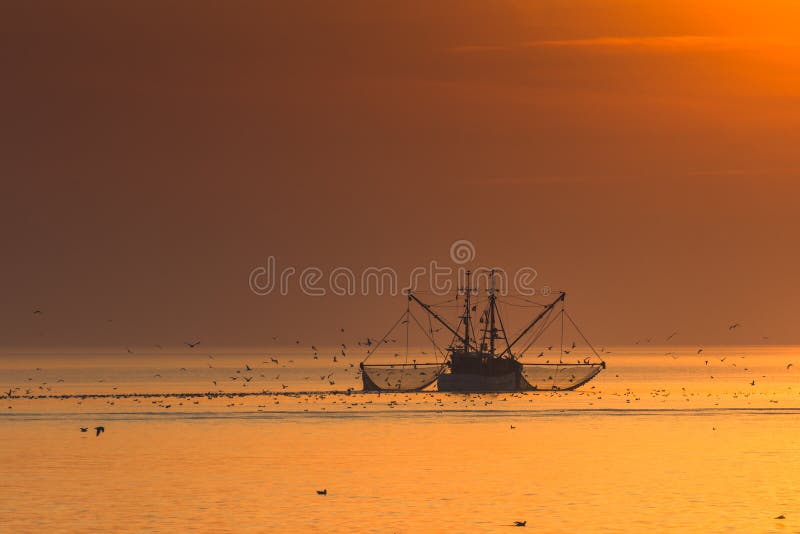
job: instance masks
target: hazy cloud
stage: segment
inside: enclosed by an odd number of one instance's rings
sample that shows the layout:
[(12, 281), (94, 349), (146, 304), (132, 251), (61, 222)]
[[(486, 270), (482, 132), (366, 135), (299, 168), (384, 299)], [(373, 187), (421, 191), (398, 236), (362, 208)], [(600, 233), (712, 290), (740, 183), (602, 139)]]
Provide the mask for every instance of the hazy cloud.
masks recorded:
[(795, 44), (788, 41), (753, 37), (710, 36), (698, 35), (674, 35), (670, 36), (642, 36), (636, 37), (612, 36), (572, 39), (546, 40), (538, 40), (522, 42), (510, 45), (469, 45), (450, 48), (450, 51), (460, 53), (483, 52), (516, 51), (533, 48), (541, 48), (623, 49), (632, 49), (662, 51), (703, 50), (733, 50), (755, 48), (766, 46), (789, 46)]

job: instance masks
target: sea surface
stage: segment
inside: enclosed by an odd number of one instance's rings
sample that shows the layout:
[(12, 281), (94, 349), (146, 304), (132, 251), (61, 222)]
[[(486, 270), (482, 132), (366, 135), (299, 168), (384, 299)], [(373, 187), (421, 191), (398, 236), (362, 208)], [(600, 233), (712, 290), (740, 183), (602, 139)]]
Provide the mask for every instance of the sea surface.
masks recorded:
[[(780, 346), (694, 347), (611, 347), (602, 354), (608, 368), (578, 391), (456, 395), (440, 392), (363, 394), (357, 376), (359, 355), (332, 357), (338, 349), (321, 347), (316, 358), (302, 348), (258, 350), (155, 349), (118, 352), (98, 350), (0, 354), (0, 532), (507, 532), (515, 521), (527, 521), (527, 529), (548, 533), (637, 532), (800, 532), (800, 348)], [(94, 426), (106, 429), (97, 437)]]

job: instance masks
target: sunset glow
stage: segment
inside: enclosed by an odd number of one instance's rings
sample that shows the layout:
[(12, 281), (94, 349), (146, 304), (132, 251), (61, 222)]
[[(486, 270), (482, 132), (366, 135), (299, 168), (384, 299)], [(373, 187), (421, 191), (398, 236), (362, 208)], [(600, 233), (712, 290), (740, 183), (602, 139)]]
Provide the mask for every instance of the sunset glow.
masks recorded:
[(0, 133), (2, 292), (0, 311), (0, 460), (4, 482), (0, 516), (13, 531), (294, 532), (504, 532), (509, 525), (546, 532), (796, 532), (800, 526), (797, 457), (800, 404), (800, 249), (795, 245), (800, 220), (800, 3), (795, 0), (593, 0), (378, 2), (372, 0), (263, 2), (10, 2), (0, 5)]

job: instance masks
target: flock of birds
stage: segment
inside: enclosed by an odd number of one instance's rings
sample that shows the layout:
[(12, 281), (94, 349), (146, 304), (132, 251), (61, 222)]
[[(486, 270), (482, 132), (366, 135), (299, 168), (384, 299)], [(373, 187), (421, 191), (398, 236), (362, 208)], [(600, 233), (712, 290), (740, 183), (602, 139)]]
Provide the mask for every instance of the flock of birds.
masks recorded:
[[(59, 378), (52, 383), (44, 381), (34, 384), (33, 376), (27, 378), (28, 385), (11, 387), (2, 395), (10, 400), (17, 398), (37, 399), (41, 398), (76, 399), (79, 404), (88, 399), (103, 399), (110, 407), (121, 398), (131, 399), (136, 404), (153, 396), (152, 404), (166, 409), (183, 405), (184, 399), (199, 404), (201, 398), (225, 398), (232, 400), (247, 396), (273, 396), (275, 405), (280, 403), (279, 396), (300, 398), (304, 394), (307, 401), (325, 401), (345, 404), (347, 409), (359, 407), (366, 408), (374, 402), (373, 398), (343, 400), (335, 398), (342, 393), (350, 397), (354, 390), (353, 386), (339, 392), (307, 392), (285, 391), (291, 387), (280, 378), (295, 365), (294, 359), (276, 355), (268, 356), (257, 365), (246, 362), (235, 368), (219, 367), (222, 374), (209, 378), (214, 390), (197, 393), (152, 393), (59, 394), (52, 389), (66, 380)], [(389, 409), (416, 404), (432, 405), (442, 412), (447, 401), (454, 407), (485, 408), (512, 400), (534, 402), (532, 396), (516, 393), (489, 396), (480, 394), (443, 394), (427, 391), (419, 393), (392, 394), (386, 404)], [(336, 352), (323, 357), (316, 344), (308, 345), (309, 354), (319, 370), (322, 363), (319, 358), (325, 358), (329, 364), (325, 372), (301, 376), (303, 381), (320, 381), (330, 386), (336, 385), (336, 372), (345, 373), (349, 380), (358, 380), (361, 372), (352, 360), (351, 348), (344, 342), (337, 347)], [(723, 355), (708, 356), (706, 350), (700, 346), (694, 354), (708, 369), (719, 369), (719, 365), (747, 374), (753, 370), (741, 362), (746, 356), (735, 357)], [(602, 400), (604, 395), (624, 398), (626, 403), (638, 401), (642, 398), (629, 388), (605, 393), (593, 386), (570, 393), (552, 392), (544, 393), (552, 397), (581, 396), (591, 398), (590, 405), (596, 400)], [(581, 349), (575, 341), (567, 347), (557, 347), (553, 344), (547, 345), (534, 357), (548, 360), (558, 354), (558, 361)], [(370, 337), (365, 337), (354, 343), (365, 355), (381, 344), (389, 345), (398, 343), (398, 339), (383, 339), (379, 341)], [(281, 390), (231, 391), (229, 386), (237, 384), (246, 389), (265, 380), (278, 385)], [(206, 354), (204, 366), (178, 368), (179, 373), (187, 373), (198, 367), (206, 367), (211, 374), (216, 368), (217, 360), (213, 354)], [(651, 398), (665, 402), (672, 392), (662, 388), (650, 390)], [(97, 438), (105, 432), (105, 426), (79, 427), (80, 433), (88, 433), (91, 427)], [(191, 340), (183, 344), (190, 353), (200, 350), (201, 340)], [(670, 351), (663, 354), (673, 360), (693, 355), (689, 352)], [(698, 393), (692, 393), (682, 386), (680, 394), (687, 402)], [(677, 330), (664, 337), (664, 343), (669, 343), (680, 334)], [(738, 331), (743, 325), (735, 321), (728, 326), (728, 332)], [(515, 520), (511, 525), (517, 527), (526, 527), (527, 520)], [(653, 342), (653, 337), (635, 341), (634, 345)], [(746, 391), (733, 393), (734, 398), (750, 396)], [(328, 496), (326, 489), (315, 490), (317, 495)], [(125, 347), (125, 352), (130, 355), (138, 354), (130, 347)], [(757, 386), (756, 378), (751, 378), (748, 383), (750, 387)], [(163, 379), (161, 372), (153, 374), (153, 379)], [(599, 352), (608, 355), (613, 354), (604, 347)], [(793, 363), (789, 362), (784, 366), (787, 371), (792, 369)], [(34, 316), (42, 316), (42, 310), (33, 310)], [(295, 347), (305, 346), (299, 340), (294, 340)], [(784, 515), (778, 515), (775, 520), (787, 519)], [(272, 336), (273, 342), (280, 342), (278, 336)], [(716, 375), (709, 373), (709, 379), (716, 380)], [(395, 351), (392, 356), (397, 359), (401, 354)], [(43, 372), (42, 368), (36, 367), (34, 373)], [(234, 407), (237, 403), (231, 402), (225, 407)], [(163, 345), (154, 345), (158, 350), (163, 350)], [(259, 404), (259, 410), (266, 408), (266, 404)], [(575, 361), (587, 363), (587, 358)], [(340, 328), (339, 333), (344, 334), (346, 329)], [(113, 386), (112, 391), (116, 392), (119, 386)], [(517, 429), (512, 423), (510, 430)]]
[[(25, 384), (10, 387), (0, 395), (11, 401), (17, 399), (41, 399), (74, 400), (80, 405), (89, 400), (103, 400), (107, 406), (114, 407), (122, 399), (128, 399), (141, 406), (146, 399), (155, 407), (166, 409), (182, 407), (186, 401), (198, 406), (203, 398), (210, 400), (224, 398), (231, 401), (250, 396), (261, 396), (280, 393), (290, 395), (296, 393), (286, 381), (295, 385), (298, 380), (309, 382), (308, 392), (320, 388), (311, 383), (319, 378), (327, 391), (337, 384), (337, 375), (354, 383), (360, 378), (359, 357), (351, 357), (356, 348), (368, 353), (377, 343), (372, 337), (363, 337), (350, 344), (343, 342), (334, 351), (323, 357), (316, 344), (305, 345), (299, 340), (294, 340), (295, 352), (308, 365), (307, 356), (311, 357), (312, 366), (303, 368), (307, 371), (302, 377), (294, 376), (301, 369), (292, 356), (267, 355), (260, 359), (260, 364), (245, 362), (239, 366), (231, 366), (230, 357), (220, 357), (202, 350), (201, 340), (195, 339), (183, 343), (184, 349), (179, 355), (165, 351), (163, 345), (152, 345), (157, 350), (139, 351), (129, 346), (124, 348), (126, 354), (150, 356), (162, 353), (166, 359), (176, 355), (178, 360), (200, 351), (205, 363), (181, 366), (174, 369), (161, 369), (151, 375), (151, 384), (161, 381), (192, 383), (196, 388), (198, 375), (207, 376), (209, 387), (196, 392), (180, 393), (171, 392), (155, 393), (125, 392), (125, 382), (111, 386), (112, 378), (96, 378), (97, 385), (106, 390), (101, 393), (73, 393), (62, 390), (69, 385), (63, 376), (47, 379), (35, 378), (46, 374), (46, 370), (36, 367), (33, 373), (24, 379)], [(284, 346), (293, 344), (272, 336), (272, 341)], [(338, 333), (344, 338), (346, 328), (339, 328)], [(397, 343), (396, 339), (381, 341), (386, 344)], [(345, 393), (351, 394), (356, 387), (348, 387)], [(229, 402), (226, 407), (236, 407), (236, 402)], [(41, 316), (43, 311), (36, 309), (34, 315)], [(267, 405), (262, 404), (257, 407), (262, 411)], [(185, 380), (174, 375), (186, 375)], [(14, 409), (10, 403), (7, 408)]]
[[(399, 349), (392, 351), (388, 346), (399, 343), (396, 338), (384, 338), (380, 340), (367, 336), (349, 345), (344, 341), (333, 351), (328, 350), (326, 356), (322, 355), (316, 344), (303, 344), (298, 338), (293, 344), (303, 359), (303, 351), (308, 349), (314, 367), (299, 367), (293, 358), (269, 354), (257, 366), (245, 361), (240, 367), (220, 367), (218, 374), (215, 356), (209, 353), (205, 354), (208, 380), (211, 387), (202, 393), (161, 395), (166, 398), (172, 397), (227, 396), (245, 396), (240, 392), (253, 391), (253, 395), (296, 391), (295, 384), (289, 385), (282, 377), (287, 378), (290, 383), (300, 381), (311, 383), (318, 379), (328, 388), (337, 385), (337, 372), (346, 383), (357, 384), (362, 371), (355, 363), (382, 346), (386, 346), (395, 359), (401, 356)], [(146, 394), (129, 394), (117, 393), (119, 385), (112, 388), (113, 393), (93, 395), (67, 394), (59, 395), (54, 389), (66, 380), (61, 376), (53, 382), (45, 380), (35, 384), (33, 376), (28, 376), (25, 386), (10, 387), (5, 393), (6, 398), (77, 398), (81, 401), (87, 398), (106, 397), (106, 402), (112, 407), (118, 398), (133, 397), (135, 402), (141, 402), (141, 397), (153, 396)], [(546, 345), (535, 357), (549, 363), (568, 362), (573, 354), (584, 349), (574, 341), (567, 346), (557, 346), (553, 343)], [(718, 359), (721, 364), (742, 373), (752, 373), (751, 367), (733, 357), (724, 355), (708, 356), (702, 347), (695, 351), (706, 367), (719, 370), (719, 365), (711, 365)], [(201, 340), (195, 339), (182, 343), (190, 353), (200, 351)], [(179, 373), (196, 374), (197, 365), (188, 367), (182, 366), (178, 368)], [(674, 359), (685, 357), (685, 353), (671, 351), (663, 354)], [(680, 334), (677, 330), (664, 337), (664, 343), (669, 343)], [(172, 408), (172, 402), (155, 400), (151, 402), (165, 408)], [(742, 323), (734, 322), (727, 327), (730, 333), (742, 328)], [(155, 381), (164, 378), (163, 374), (172, 371), (164, 370), (151, 375)], [(752, 376), (746, 381), (751, 387), (756, 386), (758, 377)], [(301, 368), (307, 371), (301, 376), (286, 377), (286, 373), (296, 375)], [(363, 352), (355, 358), (350, 357), (355, 347)], [(272, 342), (288, 344), (277, 336), (272, 336)], [(574, 359), (578, 363), (588, 363), (590, 357)], [(301, 390), (311, 392), (318, 389), (313, 386), (306, 388), (300, 386)], [(349, 394), (356, 391), (352, 385), (342, 392)], [(124, 347), (127, 354), (138, 354), (130, 347)], [(608, 356), (613, 354), (604, 347), (599, 352)], [(553, 375), (539, 377), (542, 381), (553, 380)], [(709, 380), (715, 380), (719, 373), (709, 373)], [(40, 317), (43, 312), (37, 308), (32, 314)], [(792, 369), (793, 363), (789, 362), (784, 365), (787, 371)], [(338, 329), (338, 333), (344, 338), (345, 331), (343, 327)], [(653, 337), (644, 339), (645, 344), (653, 341)], [(162, 345), (154, 345), (160, 351), (164, 350)], [(636, 340), (634, 345), (640, 345), (643, 340)], [(234, 392), (237, 385), (241, 388), (239, 393)], [(420, 351), (423, 356), (430, 356), (424, 351)], [(182, 400), (175, 404), (182, 407)], [(739, 360), (744, 360), (746, 356), (739, 356)], [(658, 394), (663, 392), (655, 391), (651, 394)], [(106, 382), (102, 377), (98, 382)], [(427, 372), (420, 368), (419, 373)], [(37, 367), (36, 372), (43, 371)]]
[[(725, 364), (733, 368), (737, 368), (738, 367), (735, 361), (730, 361), (728, 356), (723, 355), (717, 357), (720, 363)], [(728, 331), (732, 332), (742, 326), (742, 323), (735, 322), (728, 325)], [(679, 355), (675, 352), (667, 352), (664, 356), (670, 356), (674, 359), (678, 359)], [(697, 349), (696, 354), (698, 356), (704, 356), (705, 351), (702, 347)], [(741, 368), (742, 372), (747, 373), (753, 371), (748, 367), (742, 366)], [(786, 371), (790, 370), (793, 366), (793, 362), (788, 362), (785, 366)], [(712, 364), (712, 359), (704, 359), (703, 362), (707, 368), (711, 362)], [(750, 386), (756, 386), (756, 379), (751, 379), (749, 383)], [(666, 338), (667, 342), (679, 332), (675, 332)], [(709, 374), (709, 379), (714, 380), (715, 376), (713, 374)], [(765, 341), (769, 339), (767, 336), (761, 336), (761, 339)], [(745, 359), (747, 356), (739, 356), (740, 359)], [(762, 374), (761, 378), (766, 378), (766, 376)]]
[[(208, 389), (200, 386), (198, 391), (182, 393), (172, 392), (151, 393), (125, 392), (126, 384), (111, 385), (109, 378), (97, 378), (100, 387), (106, 390), (101, 393), (70, 393), (58, 391), (66, 386), (64, 376), (38, 381), (33, 378), (44, 370), (38, 366), (24, 385), (11, 386), (3, 395), (9, 402), (18, 399), (42, 399), (75, 400), (79, 405), (88, 400), (100, 401), (113, 408), (123, 398), (136, 405), (168, 410), (194, 407), (208, 401), (223, 399), (225, 408), (246, 407), (243, 397), (254, 397), (263, 402), (256, 406), (257, 411), (267, 411), (270, 407), (295, 402), (305, 411), (341, 406), (348, 410), (373, 408), (383, 406), (388, 409), (427, 407), (438, 413), (448, 409), (488, 409), (509, 401), (532, 403), (542, 395), (583, 400), (590, 406), (604, 399), (618, 398), (628, 404), (640, 402), (644, 396), (624, 386), (624, 378), (617, 371), (613, 376), (616, 380), (614, 386), (605, 391), (596, 385), (587, 385), (572, 392), (549, 391), (544, 386), (535, 394), (454, 394), (429, 391), (411, 393), (397, 392), (376, 403), (374, 394), (357, 394), (361, 370), (356, 364), (366, 355), (382, 348), (391, 359), (401, 357), (397, 339), (360, 336), (357, 341), (348, 343), (345, 339), (346, 333), (343, 327), (337, 330), (343, 341), (334, 349), (319, 350), (317, 343), (304, 344), (298, 338), (288, 342), (272, 335), (272, 342), (281, 346), (293, 345), (293, 350), (265, 355), (253, 364), (251, 360), (232, 366), (229, 356), (217, 356), (202, 350), (203, 345), (199, 339), (186, 341), (180, 359), (199, 352), (204, 362), (163, 369), (152, 375), (151, 384), (161, 381), (197, 385), (199, 379), (207, 379)], [(664, 354), (674, 360), (694, 355), (693, 363), (709, 370), (709, 379), (715, 381), (724, 376), (724, 369), (735, 370), (733, 377), (727, 376), (727, 380), (754, 372), (744, 355), (709, 355), (702, 346), (694, 351), (671, 351)], [(683, 386), (678, 392), (661, 387), (649, 390), (650, 401), (663, 402), (682, 398), (687, 402), (704, 397), (719, 406), (720, 393), (692, 391)], [(573, 342), (563, 347), (546, 343), (535, 357), (560, 362), (587, 349)], [(733, 399), (751, 399), (752, 394), (775, 395), (753, 389), (764, 375), (747, 377), (747, 389), (728, 392)], [(663, 338), (665, 343), (673, 341), (680, 333), (675, 330)], [(728, 326), (729, 333), (742, 329), (742, 323), (734, 322)], [(105, 429), (99, 426), (94, 429), (98, 438)], [(127, 354), (138, 354), (130, 347), (124, 347)], [(601, 347), (600, 354), (611, 355), (611, 351)], [(553, 380), (554, 376), (540, 376), (541, 381)], [(334, 390), (339, 380), (347, 387)], [(794, 365), (789, 361), (785, 366), (788, 372)], [(153, 345), (159, 352), (164, 350), (163, 345)], [(769, 403), (778, 403), (778, 398), (770, 398)], [(646, 338), (643, 343), (651, 343), (654, 338)], [(81, 427), (81, 432), (88, 432), (88, 427)], [(43, 315), (38, 308), (33, 314)], [(588, 359), (577, 358), (578, 364)]]

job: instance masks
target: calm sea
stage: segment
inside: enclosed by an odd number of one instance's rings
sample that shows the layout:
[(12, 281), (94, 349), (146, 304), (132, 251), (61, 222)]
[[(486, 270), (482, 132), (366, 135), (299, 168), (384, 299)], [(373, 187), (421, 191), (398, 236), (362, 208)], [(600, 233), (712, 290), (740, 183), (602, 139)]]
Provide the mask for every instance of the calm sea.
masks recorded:
[[(358, 388), (356, 356), (332, 359), (324, 347), (316, 361), (299, 349), (283, 350), (124, 354), (77, 352), (57, 354), (8, 354), (0, 357), (0, 388), (13, 397), (0, 398), (0, 532), (296, 532), (300, 531), (429, 532), (507, 532), (516, 520), (539, 532), (800, 532), (800, 370), (800, 349), (793, 347), (714, 347), (705, 349), (648, 347), (614, 349), (604, 355), (609, 368), (578, 392), (462, 395), (429, 392), (412, 394), (345, 394), (348, 387)], [(105, 433), (95, 437), (95, 426), (104, 426)]]

